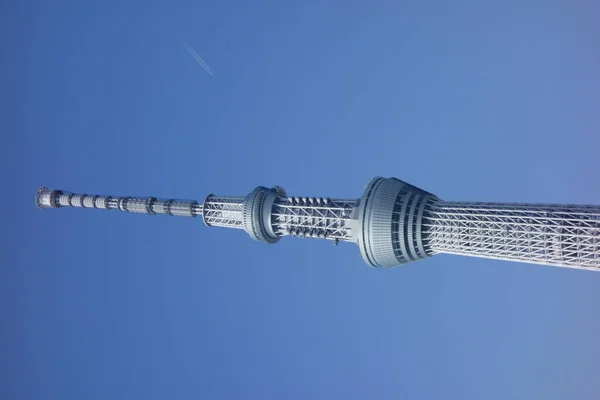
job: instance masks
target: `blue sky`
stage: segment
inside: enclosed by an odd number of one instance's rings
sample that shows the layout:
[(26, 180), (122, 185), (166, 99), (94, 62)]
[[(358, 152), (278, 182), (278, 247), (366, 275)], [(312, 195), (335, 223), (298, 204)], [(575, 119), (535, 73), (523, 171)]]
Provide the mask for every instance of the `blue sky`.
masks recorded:
[[(5, 141), (1, 148), (4, 194), (0, 280), (0, 397), (7, 399), (313, 398), (592, 399), (598, 392), (600, 273), (442, 255), (387, 271), (366, 267), (355, 245), (288, 237), (273, 247), (251, 241), (244, 232), (205, 227), (200, 220), (84, 210), (37, 210), (32, 199), (39, 186), (89, 193), (202, 199), (209, 193), (244, 196), (257, 185), (281, 185), (292, 195), (358, 197), (372, 176), (396, 176), (446, 199), (599, 204), (600, 51), (598, 47), (600, 8), (595, 1), (363, 2), (292, 2), (24, 1), (1, 5), (2, 98)], [(189, 42), (216, 74), (211, 77), (185, 52), (183, 41)]]

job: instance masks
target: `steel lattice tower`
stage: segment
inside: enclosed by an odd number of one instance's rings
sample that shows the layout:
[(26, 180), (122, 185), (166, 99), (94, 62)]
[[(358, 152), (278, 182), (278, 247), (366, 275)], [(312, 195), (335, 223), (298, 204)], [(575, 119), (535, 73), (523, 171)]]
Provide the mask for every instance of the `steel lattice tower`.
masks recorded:
[(286, 235), (334, 240), (335, 245), (341, 241), (355, 242), (359, 246), (363, 259), (374, 267), (392, 267), (441, 253), (446, 253), (600, 271), (600, 206), (469, 202), (449, 202), (395, 178), (374, 178), (367, 186), (362, 197), (357, 199), (288, 196), (281, 187), (268, 188), (260, 186), (245, 197), (208, 195), (202, 205), (196, 201), (158, 199), (154, 197), (123, 197), (77, 194), (42, 187), (36, 193), (36, 203), (39, 208), (77, 207), (118, 210), (138, 213), (193, 217), (201, 216), (206, 225), (243, 229), (256, 241), (274, 243)]

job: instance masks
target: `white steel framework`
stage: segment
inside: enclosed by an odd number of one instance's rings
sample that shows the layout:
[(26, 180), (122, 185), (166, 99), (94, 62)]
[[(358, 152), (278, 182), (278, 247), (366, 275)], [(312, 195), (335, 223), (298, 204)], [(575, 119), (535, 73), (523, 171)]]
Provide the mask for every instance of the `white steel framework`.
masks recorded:
[(244, 229), (243, 222), (243, 207), (244, 197), (230, 196), (217, 196), (209, 195), (206, 199), (203, 205), (203, 216), (205, 223), (209, 226), (215, 226)]
[(426, 211), (423, 225), (423, 229), (432, 253), (446, 253), (560, 266), (587, 268), (600, 268), (600, 207), (596, 206), (524, 204), (446, 202), (434, 202)]
[(277, 199), (271, 215), (271, 222), (275, 228), (277, 234), (327, 239), (337, 242), (342, 241), (353, 241), (351, 227), (352, 213), (357, 200), (347, 199), (336, 199), (309, 197), (289, 197)]
[(281, 187), (268, 188), (259, 186), (246, 196), (207, 196), (203, 204), (190, 200), (161, 199), (153, 197), (121, 197), (79, 194), (40, 188), (36, 194), (36, 205), (41, 208), (76, 207), (126, 211), (136, 213), (194, 217), (201, 216), (206, 225), (245, 230), (254, 240), (275, 244), (284, 235), (332, 240), (336, 244), (343, 242), (356, 242), (365, 261), (374, 267), (392, 267), (443, 253), (489, 258), (600, 271), (600, 206), (504, 203), (452, 202), (440, 200), (437, 196), (395, 178), (374, 178), (366, 187), (362, 197), (358, 199), (289, 196)]

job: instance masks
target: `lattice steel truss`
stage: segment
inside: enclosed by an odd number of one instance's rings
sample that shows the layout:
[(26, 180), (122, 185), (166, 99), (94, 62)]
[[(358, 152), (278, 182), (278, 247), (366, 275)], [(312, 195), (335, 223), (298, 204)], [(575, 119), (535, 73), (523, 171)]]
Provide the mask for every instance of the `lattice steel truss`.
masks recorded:
[(224, 196), (213, 196), (208, 196), (203, 205), (203, 216), (205, 223), (209, 226), (217, 226), (241, 229), (244, 229), (243, 222), (243, 209), (244, 197)]
[(201, 216), (206, 225), (243, 229), (255, 240), (273, 244), (286, 235), (333, 240), (335, 244), (343, 241), (356, 243), (365, 261), (374, 267), (392, 267), (441, 253), (445, 253), (600, 271), (600, 206), (457, 202), (442, 201), (436, 196), (395, 178), (374, 178), (366, 187), (361, 199), (333, 199), (321, 197), (291, 197), (280, 187), (266, 188), (261, 185), (245, 196), (221, 196), (209, 195), (202, 205), (193, 200), (160, 199), (153, 197), (121, 197), (79, 194), (40, 188), (36, 195), (36, 205), (41, 208), (75, 207), (115, 210), (137, 213), (192, 217)]
[(356, 200), (348, 199), (335, 199), (308, 197), (290, 197), (286, 198), (279, 198), (275, 203), (271, 216), (271, 221), (278, 235), (291, 235), (295, 236), (328, 239), (336, 241), (353, 241), (351, 223), (353, 210), (356, 204)]
[(446, 253), (560, 266), (587, 268), (600, 268), (600, 207), (595, 206), (526, 204), (447, 202), (440, 201), (432, 204), (424, 214), (423, 230), (432, 253)]

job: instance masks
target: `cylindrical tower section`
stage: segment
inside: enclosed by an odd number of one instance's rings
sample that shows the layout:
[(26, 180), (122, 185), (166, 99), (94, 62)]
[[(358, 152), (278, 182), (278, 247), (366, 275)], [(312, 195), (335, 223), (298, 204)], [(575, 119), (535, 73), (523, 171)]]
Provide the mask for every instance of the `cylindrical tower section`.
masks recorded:
[(202, 214), (202, 206), (196, 201), (192, 200), (158, 199), (154, 197), (120, 197), (97, 195), (79, 194), (67, 192), (59, 190), (51, 190), (45, 187), (41, 187), (36, 194), (36, 204), (40, 209), (49, 208), (74, 207), (79, 208), (108, 209), (106, 210), (116, 209), (122, 211), (152, 215), (157, 214), (165, 214), (173, 216), (195, 217)]
[(231, 228), (244, 229), (244, 203), (245, 197), (241, 196), (217, 196), (210, 194), (206, 198), (203, 205), (203, 221), (208, 226), (217, 226)]
[(600, 206), (500, 203), (458, 202), (435, 201), (426, 209), (423, 220), (423, 230), (432, 253), (445, 253), (567, 267), (600, 270)]
[(354, 235), (364, 260), (369, 264), (375, 267), (392, 267), (427, 257), (432, 254), (423, 237), (422, 226), (423, 215), (427, 206), (437, 199), (435, 196), (407, 183), (394, 178), (387, 179), (378, 177), (373, 179), (367, 186), (357, 208), (357, 231)]
[(352, 234), (353, 215), (357, 203), (356, 199), (333, 199), (326, 197), (316, 197), (280, 196), (275, 203), (272, 214), (272, 222), (273, 228), (278, 235), (289, 235), (299, 237), (326, 239), (332, 240), (336, 243), (343, 241), (354, 241)]

